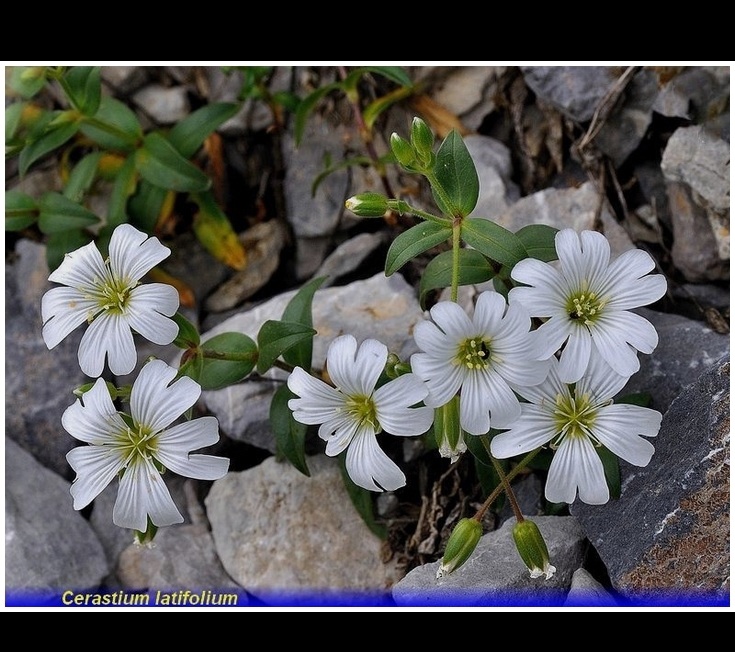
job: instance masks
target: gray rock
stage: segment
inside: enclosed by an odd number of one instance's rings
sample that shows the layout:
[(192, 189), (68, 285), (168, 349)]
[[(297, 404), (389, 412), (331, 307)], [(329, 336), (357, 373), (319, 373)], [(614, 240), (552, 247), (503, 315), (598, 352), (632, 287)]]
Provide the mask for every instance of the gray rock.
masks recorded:
[(617, 77), (615, 68), (608, 66), (522, 66), (521, 68), (525, 82), (534, 92), (538, 98), (553, 105), (566, 116), (577, 122), (583, 123), (591, 120), (597, 106)]
[(480, 191), (477, 204), (470, 216), (475, 217), (484, 217), (490, 219), (495, 219), (506, 210), (511, 203), (519, 198), (520, 192), (517, 186), (510, 180), (511, 172), (510, 152), (504, 144), (490, 137), (478, 135), (469, 135), (463, 140), (474, 162), (478, 175)]
[[(416, 323), (423, 319), (423, 314), (411, 286), (398, 273), (388, 277), (380, 273), (368, 279), (343, 286), (318, 290), (313, 301), (313, 323), (317, 334), (314, 339), (313, 367), (323, 367), (329, 342), (340, 334), (351, 333), (360, 341), (369, 338), (379, 339), (404, 360), (417, 350), (411, 334)], [(253, 379), (221, 390), (203, 392), (203, 399), (208, 409), (218, 418), (221, 430), (229, 436), (275, 452), (268, 414), (272, 397), (279, 385), (288, 376), (279, 370), (271, 370), (266, 380)], [(252, 309), (231, 317), (201, 336), (204, 341), (222, 332), (237, 331), (256, 339), (261, 326), (268, 319), (280, 319), (287, 304), (296, 292), (292, 291), (277, 296)]]
[(5, 441), (5, 574), (6, 599), (16, 592), (15, 598), (25, 593), (47, 599), (66, 590), (96, 589), (110, 570), (102, 546), (86, 519), (73, 509), (72, 498), (69, 492), (70, 484), (54, 472), (44, 467), (31, 455), (6, 436)]
[(148, 76), (147, 66), (103, 66), (101, 70), (101, 76), (103, 81), (115, 90), (116, 94), (126, 95), (136, 90), (146, 83)]
[(340, 278), (357, 270), (362, 263), (374, 256), (377, 249), (386, 242), (386, 235), (383, 231), (374, 233), (362, 233), (340, 244), (324, 261), (318, 270), (314, 273), (314, 277), (325, 277), (326, 279), (321, 287), (325, 288), (331, 285)]
[(138, 91), (132, 96), (132, 100), (149, 116), (158, 124), (167, 125), (179, 122), (189, 114), (190, 110), (186, 86), (180, 86), (165, 87), (159, 84), (150, 84)]
[(605, 589), (602, 584), (595, 579), (586, 569), (580, 568), (572, 574), (571, 586), (564, 603), (564, 607), (613, 607), (620, 606), (614, 595)]
[(227, 572), (254, 596), (269, 604), (298, 604), (358, 599), (384, 601), (386, 591), (397, 578), (396, 569), (381, 560), (382, 541), (368, 529), (353, 506), (345, 489), (337, 460), (320, 455), (306, 458), (312, 476), (306, 477), (289, 464), (270, 457), (258, 466), (242, 472), (231, 472), (213, 484), (205, 502), (217, 551)]
[(729, 604), (729, 550), (730, 546), (729, 503), (730, 366), (729, 353), (700, 374), (697, 380), (682, 391), (665, 413), (651, 463), (646, 468), (634, 468), (622, 463), (623, 484), (620, 498), (601, 506), (590, 506), (574, 503), (571, 508), (607, 568), (613, 588), (630, 603), (661, 605), (704, 603)]
[(654, 110), (664, 116), (686, 119), (696, 123), (700, 123), (726, 110), (729, 105), (729, 67), (688, 66), (679, 71), (663, 85), (654, 105)]
[(583, 562), (585, 544), (584, 533), (575, 518), (566, 516), (539, 516), (529, 518), (538, 525), (547, 545), (551, 563), (556, 569), (554, 576), (548, 580), (543, 578), (531, 579), (529, 572), (519, 555), (512, 537), (515, 519), (510, 519), (499, 529), (484, 535), (466, 563), (452, 573), (440, 579), (435, 578), (442, 560), (416, 567), (392, 588), (393, 599), (400, 606), (543, 606), (561, 605), (564, 601), (575, 569), (579, 568)]

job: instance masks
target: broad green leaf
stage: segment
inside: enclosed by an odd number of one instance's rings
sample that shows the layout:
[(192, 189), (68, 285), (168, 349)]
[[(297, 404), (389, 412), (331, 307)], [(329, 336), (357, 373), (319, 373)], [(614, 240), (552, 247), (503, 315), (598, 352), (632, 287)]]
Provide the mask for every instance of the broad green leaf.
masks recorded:
[(42, 134), (38, 137), (28, 142), (19, 154), (19, 171), (21, 176), (24, 176), (32, 164), (42, 157), (58, 148), (69, 140), (76, 134), (79, 129), (79, 124), (76, 120), (57, 122), (56, 119), (63, 114), (56, 113), (51, 116), (51, 120)]
[(5, 112), (5, 141), (6, 145), (11, 143), (13, 137), (20, 126), (23, 112), (26, 102), (14, 102), (6, 107)]
[[(420, 281), (419, 296), (421, 305), (424, 306), (427, 293), (436, 289), (450, 287), (452, 282), (453, 254), (452, 250), (441, 253), (430, 261), (426, 267)], [(465, 285), (482, 283), (492, 278), (495, 273), (487, 258), (478, 251), (462, 248), (459, 253), (458, 285)]]
[(452, 229), (448, 226), (432, 222), (421, 222), (397, 236), (390, 246), (386, 256), (385, 274), (389, 277), (409, 261), (420, 254), (446, 241), (452, 237)]
[(144, 231), (151, 233), (153, 232), (169, 195), (170, 191), (160, 187), (153, 185), (142, 179), (137, 185), (137, 190), (129, 200), (127, 208), (132, 222)]
[(65, 254), (75, 250), (91, 242), (93, 238), (91, 234), (86, 231), (78, 230), (68, 230), (50, 234), (46, 241), (46, 257), (49, 270), (54, 271), (60, 265), (64, 258)]
[(94, 152), (83, 157), (74, 167), (64, 188), (63, 192), (64, 196), (74, 202), (78, 203), (82, 201), (86, 192), (87, 192), (96, 178), (99, 161), (103, 152)]
[(621, 480), (620, 465), (618, 457), (610, 451), (605, 446), (599, 446), (595, 448), (602, 461), (606, 479), (610, 492), (611, 499), (619, 499), (621, 492)]
[(183, 349), (188, 349), (199, 346), (200, 341), (200, 336), (196, 327), (185, 317), (178, 311), (172, 318), (179, 327), (179, 332), (173, 343), (176, 346)]
[(159, 133), (153, 132), (144, 137), (143, 145), (136, 153), (136, 167), (141, 176), (150, 183), (159, 187), (180, 192), (205, 192), (211, 185), (211, 181), (201, 170), (181, 155), (167, 139)]
[(301, 144), (307, 120), (310, 115), (322, 98), (334, 90), (343, 88), (341, 84), (335, 82), (316, 89), (300, 102), (296, 111), (294, 119), (294, 135), (295, 143), (297, 147)]
[(270, 404), (270, 423), (275, 437), (277, 454), (284, 458), (306, 477), (310, 476), (305, 454), (305, 442), (307, 431), (307, 426), (295, 420), (291, 411), (288, 406), (288, 401), (297, 396), (288, 389), (287, 385), (281, 385), (276, 391)]
[(507, 229), (488, 219), (482, 218), (468, 218), (462, 222), (462, 238), (466, 243), (479, 251), (492, 260), (504, 265), (513, 266), (521, 260), (528, 257), (528, 253), (519, 238)]
[(111, 151), (120, 151), (129, 152), (134, 150), (143, 137), (143, 131), (136, 114), (124, 103), (109, 96), (104, 96), (101, 101), (100, 106), (92, 121), (83, 121), (80, 130), (85, 136), (105, 149)]
[[(436, 154), (436, 159), (433, 172), (435, 180), (444, 192), (442, 193), (432, 186), (432, 192), (436, 202), (443, 212), (453, 217), (465, 217), (470, 214), (477, 204), (479, 193), (479, 181), (476, 169), (470, 154), (461, 136), (456, 130), (452, 130), (442, 142)], [(446, 196), (449, 206), (444, 200)]]
[(35, 223), (38, 218), (39, 211), (34, 199), (28, 195), (18, 190), (10, 190), (5, 192), (5, 231), (19, 231)]
[[(204, 365), (204, 359), (200, 349), (191, 349), (184, 352), (182, 358), (182, 362), (180, 365), (178, 375), (190, 377), (201, 386), (201, 376)], [(192, 416), (188, 413), (186, 414), (188, 419)]]
[(307, 339), (312, 339), (316, 332), (313, 328), (297, 323), (272, 320), (267, 320), (261, 327), (257, 336), (259, 351), (257, 367), (257, 372), (262, 375), (268, 371), (276, 360), (290, 349)]
[(526, 249), (528, 256), (546, 262), (554, 261), (558, 258), (555, 246), (555, 236), (558, 231), (556, 228), (543, 224), (532, 224), (521, 228), (516, 232), (516, 236)]
[(46, 67), (36, 67), (14, 66), (11, 71), (10, 78), (8, 82), (9, 87), (25, 99), (30, 99), (40, 91), (46, 83), (46, 79), (44, 73)]
[(340, 462), (340, 467), (344, 484), (351, 501), (356, 510), (364, 522), (373, 533), (379, 538), (383, 540), (387, 539), (387, 529), (382, 525), (376, 522), (375, 517), (373, 499), (373, 493), (355, 484), (349, 476), (346, 470), (345, 463), (346, 453), (341, 453), (338, 458)]
[(168, 134), (168, 140), (179, 153), (186, 159), (191, 158), (201, 146), (207, 137), (223, 123), (235, 115), (241, 107), (236, 103), (213, 103), (204, 106), (191, 113), (173, 127)]
[[(122, 167), (117, 174), (112, 190), (108, 204), (108, 212), (106, 228), (112, 230), (119, 225), (128, 221), (128, 213), (127, 209), (128, 201), (135, 191), (137, 184), (137, 175), (134, 156), (130, 155), (126, 160)], [(152, 227), (149, 232), (153, 231)]]
[(48, 234), (71, 230), (76, 230), (91, 226), (99, 222), (98, 217), (83, 206), (58, 193), (47, 192), (39, 200), (39, 227), (42, 232)]
[(235, 270), (244, 270), (247, 264), (247, 251), (234, 230), (230, 220), (217, 203), (212, 192), (194, 193), (190, 197), (199, 209), (194, 216), (193, 231), (198, 239), (209, 253), (221, 262)]
[[(235, 332), (227, 332), (215, 336), (201, 343), (200, 347), (203, 353), (204, 358), (199, 382), (203, 390), (214, 390), (223, 388), (239, 382), (248, 376), (255, 367), (258, 356), (258, 349), (256, 344), (251, 338), (244, 334)], [(225, 360), (216, 356), (225, 354), (231, 357), (237, 357), (237, 360)]]
[(73, 106), (83, 115), (94, 116), (100, 106), (101, 96), (101, 67), (76, 66), (69, 69), (64, 75), (65, 87)]
[[(326, 279), (326, 277), (317, 277), (303, 285), (288, 303), (281, 317), (281, 321), (296, 323), (309, 328), (313, 328), (312, 307), (313, 299), (316, 292)], [(284, 353), (283, 357), (286, 362), (294, 367), (299, 366), (307, 370), (311, 369), (313, 349), (313, 337), (304, 340)]]

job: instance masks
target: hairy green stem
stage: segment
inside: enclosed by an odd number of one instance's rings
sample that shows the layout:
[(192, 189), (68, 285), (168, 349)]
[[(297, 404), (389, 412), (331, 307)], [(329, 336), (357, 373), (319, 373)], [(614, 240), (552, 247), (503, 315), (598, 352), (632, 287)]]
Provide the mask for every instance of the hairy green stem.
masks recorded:
[(462, 222), (461, 218), (455, 218), (452, 225), (452, 268), (451, 291), (451, 301), (457, 302), (458, 298), (459, 276), (460, 242), (461, 226)]

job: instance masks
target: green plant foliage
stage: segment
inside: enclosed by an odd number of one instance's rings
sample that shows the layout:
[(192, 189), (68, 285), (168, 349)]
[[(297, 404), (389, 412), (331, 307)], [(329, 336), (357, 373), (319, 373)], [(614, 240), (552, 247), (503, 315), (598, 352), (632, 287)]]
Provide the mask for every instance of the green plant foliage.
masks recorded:
[(521, 228), (516, 232), (516, 236), (524, 247), (529, 257), (535, 258), (545, 262), (549, 262), (557, 259), (555, 244), (555, 236), (558, 231), (556, 228), (543, 224), (532, 224)]
[(161, 188), (181, 192), (202, 192), (208, 190), (211, 185), (211, 180), (198, 168), (180, 154), (177, 150), (162, 134), (154, 132), (144, 136), (142, 147), (136, 151), (136, 167), (141, 176), (150, 183)]
[(466, 217), (473, 211), (477, 203), (479, 195), (479, 180), (473, 160), (461, 136), (456, 130), (452, 130), (444, 140), (437, 151), (433, 172), (434, 178), (441, 191), (432, 184), (432, 188), (434, 199), (443, 213), (452, 217)]
[(101, 99), (101, 72), (100, 67), (77, 66), (69, 69), (64, 76), (64, 86), (68, 97), (75, 109), (85, 116), (93, 116), (99, 108)]
[(141, 144), (143, 137), (142, 127), (135, 113), (124, 103), (110, 96), (103, 96), (93, 121), (87, 120), (82, 122), (80, 130), (84, 135), (105, 150), (129, 153), (135, 150)]
[(39, 213), (38, 221), (40, 230), (44, 233), (48, 234), (84, 228), (98, 223), (99, 219), (95, 214), (79, 204), (58, 193), (47, 192), (38, 201)]
[(461, 237), (467, 244), (481, 252), (490, 259), (507, 266), (512, 267), (521, 260), (528, 257), (528, 253), (519, 238), (513, 233), (491, 220), (483, 218), (468, 218), (463, 221)]
[[(282, 321), (295, 323), (308, 328), (313, 328), (312, 304), (315, 293), (324, 282), (327, 277), (317, 277), (302, 286), (286, 306), (282, 315)], [(307, 370), (311, 369), (313, 349), (313, 338), (306, 338), (283, 353), (284, 361), (293, 366), (299, 366)]]
[[(428, 263), (420, 280), (419, 297), (421, 305), (425, 306), (426, 296), (430, 291), (451, 286), (453, 271), (453, 251), (447, 251), (439, 254)], [(495, 273), (493, 268), (485, 256), (475, 250), (463, 248), (459, 252), (458, 285), (466, 285), (482, 283), (491, 279)]]
[(181, 156), (187, 159), (191, 158), (201, 146), (207, 137), (223, 123), (234, 116), (241, 107), (235, 103), (215, 103), (206, 105), (190, 114), (174, 126), (167, 135), (168, 140)]
[[(234, 332), (227, 332), (215, 336), (201, 343), (200, 347), (202, 351), (203, 361), (201, 372), (198, 380), (203, 390), (217, 390), (238, 383), (248, 376), (254, 370), (258, 356), (258, 348), (255, 342), (245, 334)], [(208, 357), (214, 355), (227, 354), (231, 359), (223, 359), (219, 357)]]
[(394, 239), (389, 248), (386, 258), (385, 273), (389, 277), (409, 261), (424, 252), (446, 241), (452, 237), (452, 228), (442, 224), (431, 222), (421, 222), (402, 233)]
[(5, 231), (19, 231), (32, 225), (37, 221), (39, 212), (36, 202), (32, 197), (18, 190), (10, 190), (5, 192)]
[(306, 476), (311, 476), (306, 459), (305, 450), (305, 441), (308, 428), (307, 426), (295, 420), (291, 411), (288, 406), (288, 401), (296, 396), (284, 384), (277, 389), (270, 406), (270, 422), (275, 436), (276, 446), (278, 456), (286, 459), (299, 471)]
[(363, 521), (374, 534), (384, 541), (387, 537), (387, 529), (382, 525), (376, 522), (374, 510), (373, 497), (371, 492), (356, 485), (351, 479), (346, 471), (345, 462), (345, 452), (339, 455), (341, 473), (345, 487), (353, 505)]
[(259, 356), (257, 366), (257, 372), (262, 375), (269, 370), (277, 359), (294, 347), (307, 340), (312, 340), (316, 332), (313, 328), (297, 323), (272, 320), (267, 320), (260, 328), (258, 335)]
[(78, 132), (80, 125), (73, 112), (52, 112), (39, 121), (30, 135), (25, 145), (19, 153), (19, 175), (24, 176), (32, 165), (44, 156), (55, 150), (71, 139)]

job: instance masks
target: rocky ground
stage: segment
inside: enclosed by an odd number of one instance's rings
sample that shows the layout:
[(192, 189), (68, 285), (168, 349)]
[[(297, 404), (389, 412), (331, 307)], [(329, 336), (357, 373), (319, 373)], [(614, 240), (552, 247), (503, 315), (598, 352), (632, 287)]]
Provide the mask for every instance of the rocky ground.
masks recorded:
[[(524, 513), (538, 521), (558, 572), (551, 581), (530, 580), (508, 534), (513, 515), (503, 504), (487, 514), (483, 539), (469, 563), (440, 582), (434, 577), (448, 535), (459, 518), (473, 514), (483, 497), (469, 453), (452, 466), (416, 438), (388, 449), (409, 477), (405, 489), (374, 496), (375, 519), (387, 532), (383, 539), (370, 530), (351, 505), (336, 460), (326, 457), (319, 439), (309, 440), (309, 478), (276, 457), (269, 417), (270, 402), (284, 376), (258, 377), (222, 390), (204, 392), (197, 411), (218, 417), (222, 438), (214, 452), (231, 457), (230, 473), (212, 484), (166, 476), (177, 504), (186, 508), (186, 524), (161, 530), (152, 549), (131, 544), (131, 535), (110, 522), (116, 488), (110, 487), (82, 513), (73, 511), (68, 489), (74, 476), (64, 457), (75, 443), (61, 428), (61, 414), (73, 400), (71, 390), (87, 381), (75, 363), (80, 332), (49, 352), (41, 339), (40, 298), (49, 287), (44, 237), (35, 229), (6, 234), (5, 299), (6, 337), (6, 598), (25, 603), (64, 592), (184, 591), (237, 594), (241, 605), (367, 604), (405, 607), (455, 605), (729, 605), (729, 303), (729, 67), (420, 66), (406, 68), (416, 87), (377, 120), (372, 146), (382, 156), (392, 131), (406, 136), (413, 116), (420, 115), (441, 138), (452, 128), (460, 129), (478, 170), (481, 196), (473, 215), (489, 217), (512, 231), (533, 223), (602, 231), (617, 254), (637, 246), (651, 253), (670, 288), (662, 301), (641, 311), (658, 329), (661, 342), (623, 392), (648, 392), (664, 419), (651, 463), (642, 469), (622, 465), (622, 496), (599, 508), (576, 503), (564, 511), (543, 501), (543, 468), (521, 475), (515, 485)], [(343, 209), (346, 197), (368, 190), (406, 194), (431, 209), (431, 196), (417, 178), (389, 165), (383, 180), (367, 165), (341, 167), (311, 188), (326, 164), (367, 155), (350, 104), (337, 92), (326, 95), (311, 114), (297, 144), (293, 116), (284, 108), (276, 120), (261, 99), (242, 99), (242, 110), (220, 128), (209, 152), (226, 211), (248, 252), (247, 264), (237, 271), (206, 252), (192, 229), (192, 208), (181, 196), (155, 232), (174, 252), (162, 267), (182, 288), (182, 309), (206, 337), (232, 330), (255, 336), (265, 319), (278, 319), (293, 292), (316, 275), (328, 278), (314, 299), (315, 367), (323, 362), (329, 341), (342, 332), (380, 339), (403, 358), (415, 351), (411, 330), (425, 315), (416, 292), (426, 257), (387, 277), (382, 272), (388, 245), (410, 222), (357, 219)], [(209, 101), (238, 101), (242, 74), (215, 67), (151, 67), (104, 67), (105, 91), (128, 103), (152, 128), (166, 128)], [(338, 67), (281, 66), (273, 70), (269, 88), (304, 95), (339, 78)], [(6, 160), (6, 189), (19, 188), (34, 196), (62, 188), (58, 157), (52, 154), (20, 180), (15, 160)], [(359, 90), (367, 100), (393, 91), (392, 83), (375, 74), (366, 76)], [(175, 364), (178, 351), (140, 344), (141, 360), (153, 354)], [(465, 286), (460, 300), (469, 303), (482, 287)]]

